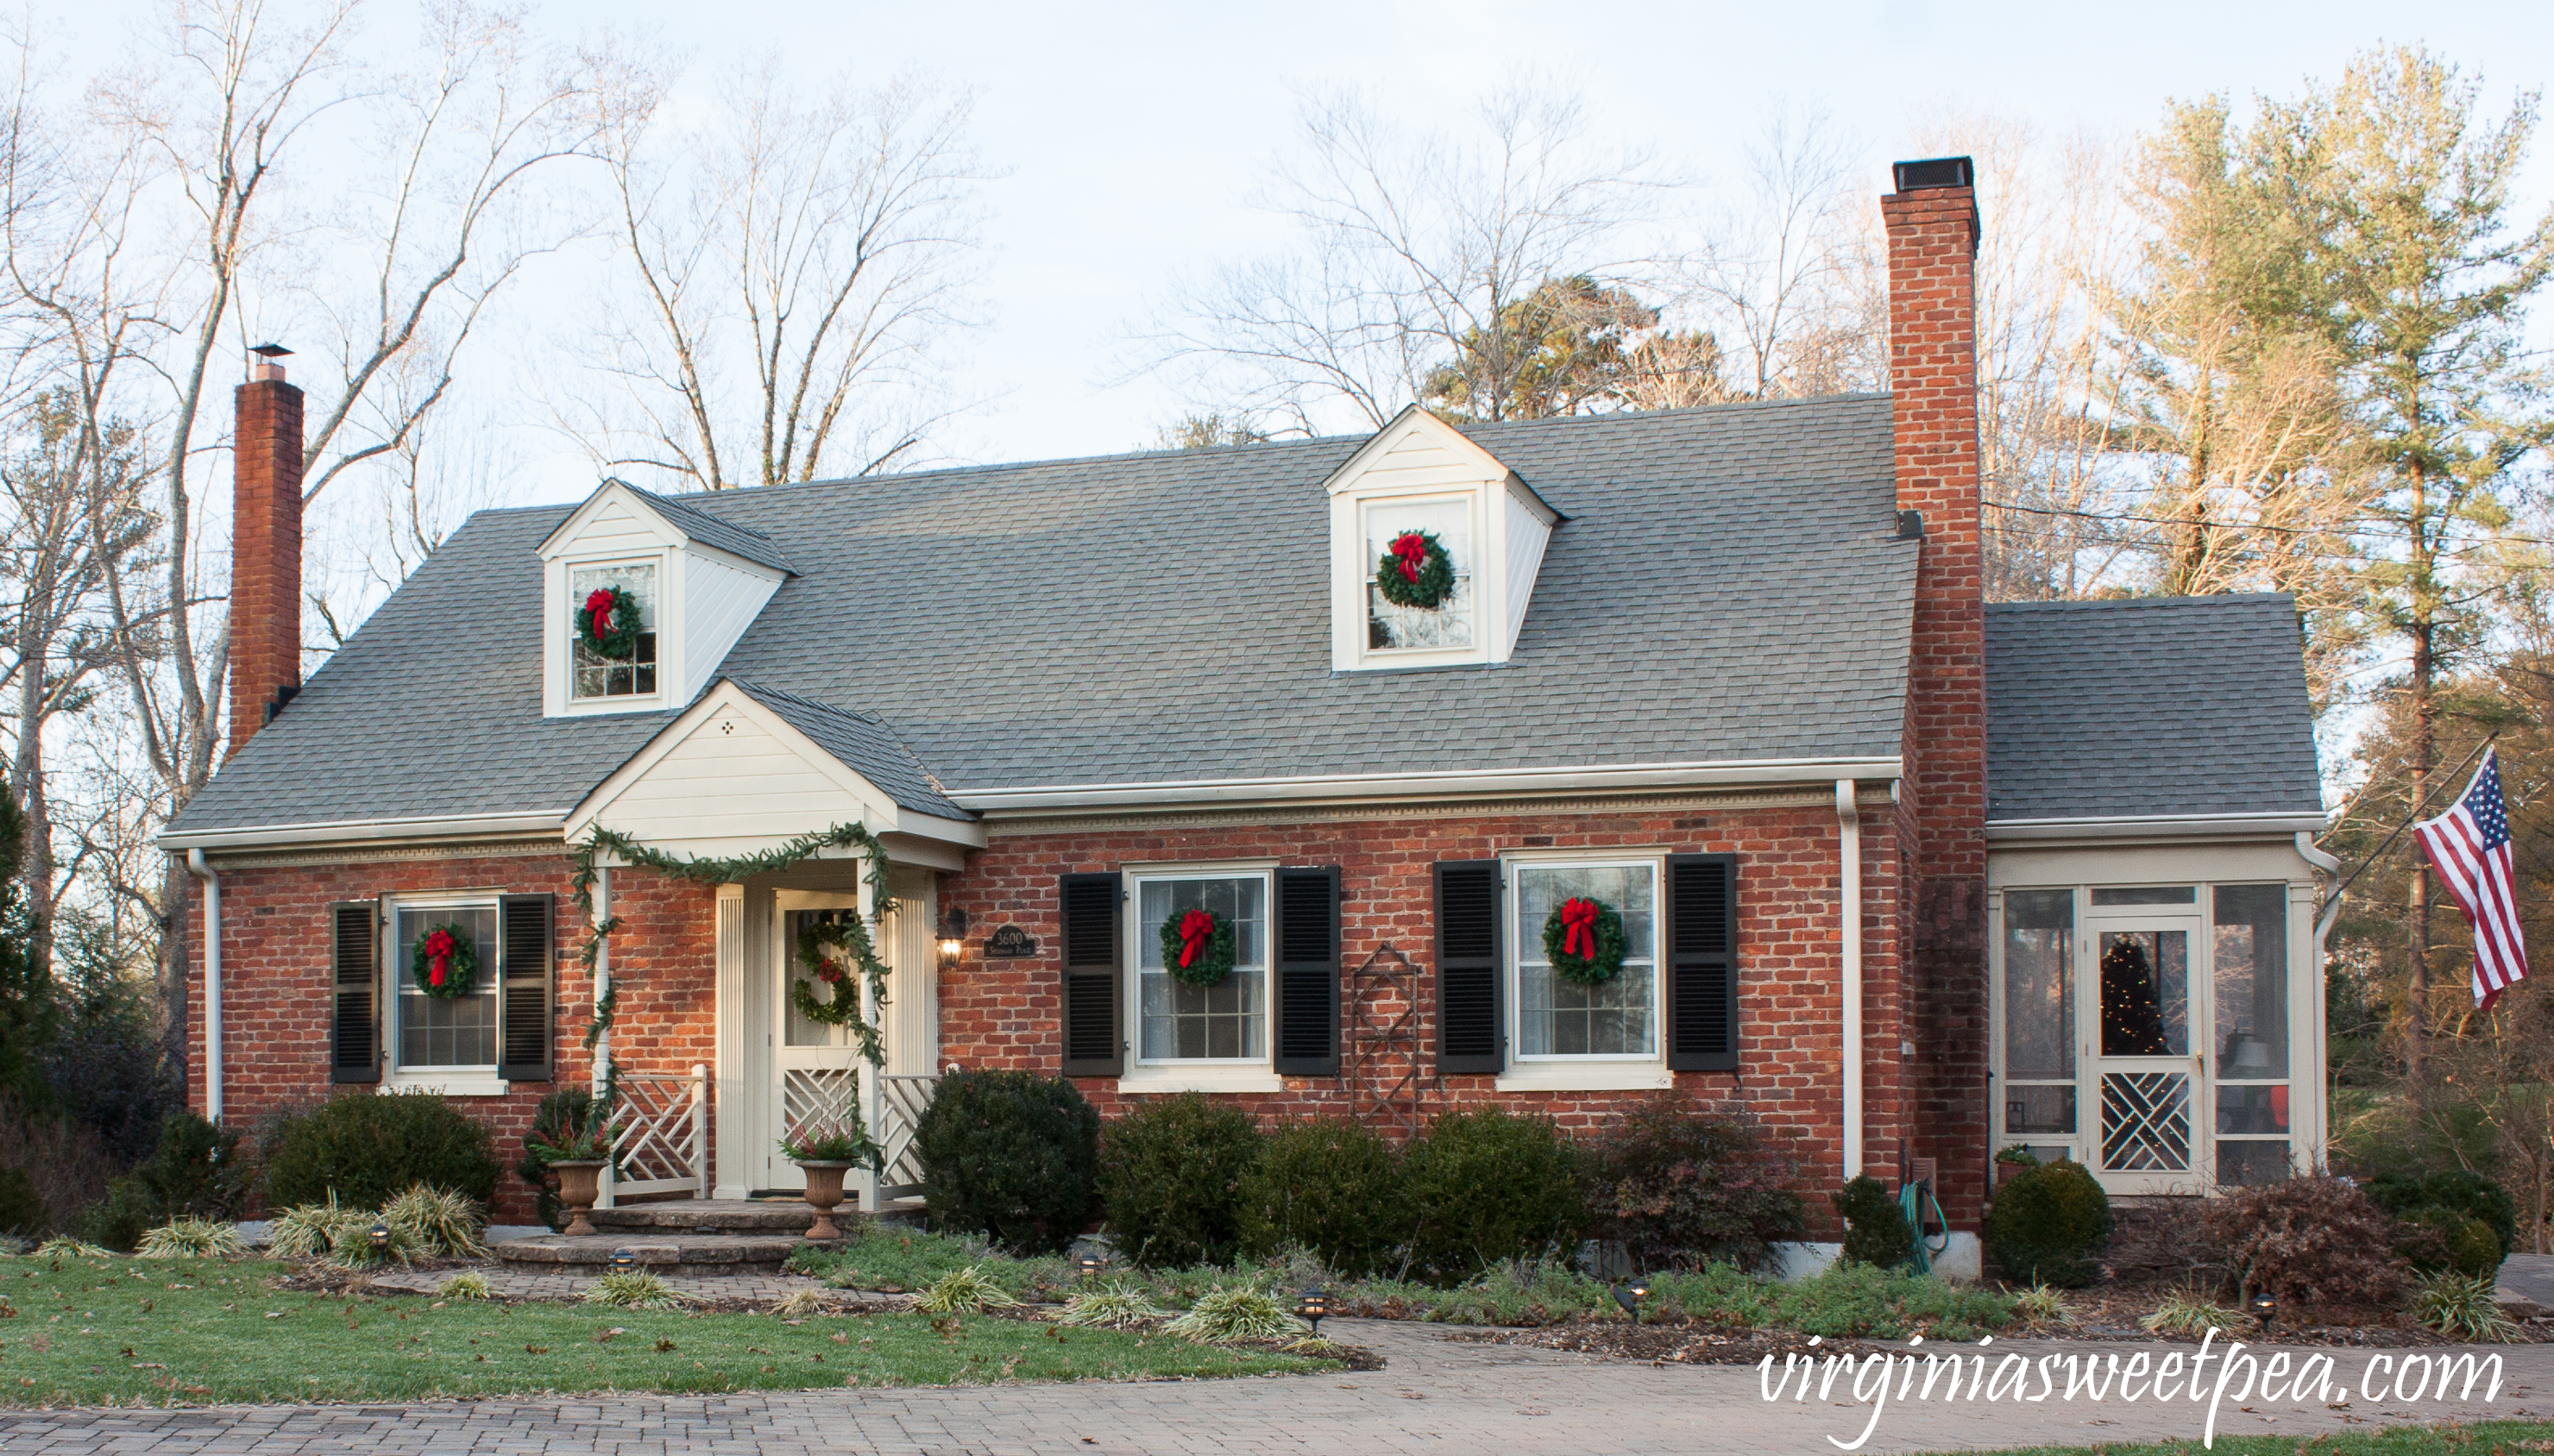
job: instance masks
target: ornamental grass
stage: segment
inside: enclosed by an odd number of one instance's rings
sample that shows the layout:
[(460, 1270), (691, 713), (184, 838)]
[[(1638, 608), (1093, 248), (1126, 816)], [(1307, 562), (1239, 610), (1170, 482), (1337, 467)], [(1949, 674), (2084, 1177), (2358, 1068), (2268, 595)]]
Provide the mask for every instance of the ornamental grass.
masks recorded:
[(395, 1229), (405, 1230), (425, 1257), (479, 1258), (489, 1253), (483, 1237), (484, 1215), (480, 1203), (459, 1191), (417, 1183), (383, 1205), (381, 1219)]
[(332, 1189), (325, 1202), (294, 1205), (280, 1212), (270, 1227), (269, 1246), (274, 1255), (285, 1258), (324, 1258), (332, 1251), (342, 1231), (369, 1229), (371, 1215), (365, 1210), (340, 1203)]
[(1163, 1326), (1165, 1332), (1206, 1343), (1226, 1343), (1238, 1340), (1292, 1340), (1310, 1332), (1311, 1327), (1266, 1291), (1251, 1286), (1215, 1288), (1199, 1298), (1189, 1311)]
[(626, 1308), (648, 1309), (674, 1308), (688, 1302), (688, 1297), (673, 1288), (655, 1275), (639, 1272), (606, 1274), (583, 1293), (582, 1297), (586, 1302)]
[(947, 1273), (924, 1288), (915, 1304), (916, 1309), (933, 1313), (970, 1313), (991, 1308), (1015, 1307), (1021, 1302), (984, 1273), (980, 1265)]
[(2448, 1271), (2418, 1280), (2412, 1301), (2412, 1311), (2421, 1324), (2451, 1337), (2491, 1343), (2514, 1342), (2520, 1338), (2520, 1326), (2501, 1313), (2495, 1297), (2495, 1282)]
[(493, 1288), (484, 1275), (475, 1271), (465, 1271), (446, 1280), (437, 1288), (438, 1297), (451, 1300), (485, 1301), (494, 1297)]
[(2196, 1289), (2182, 1288), (2167, 1292), (2157, 1309), (2142, 1318), (2141, 1325), (2153, 1333), (2198, 1336), (2212, 1328), (2229, 1335), (2242, 1330), (2242, 1316), (2236, 1311), (2222, 1306)]
[(67, 1235), (58, 1235), (41, 1243), (33, 1252), (37, 1257), (117, 1258), (114, 1250)]
[(202, 1258), (228, 1259), (245, 1256), (250, 1250), (234, 1224), (181, 1215), (163, 1226), (145, 1231), (137, 1246), (137, 1257), (150, 1259)]
[(1134, 1327), (1164, 1316), (1167, 1312), (1154, 1302), (1148, 1289), (1139, 1283), (1119, 1277), (1091, 1289), (1071, 1295), (1056, 1318), (1057, 1323), (1076, 1326), (1117, 1328)]

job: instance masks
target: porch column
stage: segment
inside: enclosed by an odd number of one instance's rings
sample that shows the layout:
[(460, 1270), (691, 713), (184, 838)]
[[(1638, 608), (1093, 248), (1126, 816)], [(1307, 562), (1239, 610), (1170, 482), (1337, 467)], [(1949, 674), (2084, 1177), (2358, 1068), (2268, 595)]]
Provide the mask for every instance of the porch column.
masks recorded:
[[(593, 1050), (590, 1092), (599, 1103), (608, 1089), (611, 1052), (611, 1033), (607, 1026), (599, 1032)], [(609, 899), (610, 895), (609, 867), (598, 854), (592, 897), (593, 923), (597, 928), (610, 921)], [(598, 938), (594, 973), (594, 994), (598, 1017), (610, 991), (609, 935)], [(597, 1207), (614, 1208), (614, 1171), (609, 1161), (600, 1173)]]

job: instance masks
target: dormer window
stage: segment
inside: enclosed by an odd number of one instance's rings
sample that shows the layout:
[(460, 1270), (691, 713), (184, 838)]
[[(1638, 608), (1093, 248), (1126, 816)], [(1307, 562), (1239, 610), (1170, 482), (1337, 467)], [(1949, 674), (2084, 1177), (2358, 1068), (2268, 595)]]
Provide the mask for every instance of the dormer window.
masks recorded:
[(1402, 570), (1394, 544), (1409, 534), (1433, 537), (1449, 556), (1455, 576), (1453, 590), (1434, 608), (1402, 606), (1390, 601), (1380, 583), (1368, 581), (1368, 650), (1472, 648), (1476, 636), (1472, 572), (1472, 499), (1459, 497), (1448, 499), (1370, 502), (1363, 505), (1368, 560), (1374, 571)]
[[(568, 626), (573, 656), (572, 692), (578, 700), (653, 696), (657, 691), (657, 615), (659, 568), (655, 561), (574, 566), (569, 571), (569, 600), (576, 605)], [(635, 644), (627, 656), (610, 657), (594, 649), (577, 623), (597, 593), (615, 590), (625, 592), (637, 603), (640, 618)]]
[[(1513, 656), (1552, 529), (1564, 518), (1507, 466), (1455, 428), (1413, 405), (1369, 439), (1326, 483), (1332, 514), (1333, 670), (1337, 672), (1498, 665)], [(1430, 602), (1428, 592), (1388, 591), (1380, 573), (1394, 569), (1396, 542), (1413, 534), (1433, 538), (1453, 572), (1452, 590)]]

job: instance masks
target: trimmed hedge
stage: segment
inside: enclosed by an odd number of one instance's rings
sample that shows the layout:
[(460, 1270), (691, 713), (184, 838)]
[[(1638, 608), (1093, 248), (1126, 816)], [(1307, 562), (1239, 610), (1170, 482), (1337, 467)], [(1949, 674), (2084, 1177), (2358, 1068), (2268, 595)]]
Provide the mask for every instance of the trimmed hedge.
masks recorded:
[(1241, 1180), (1237, 1195), (1237, 1230), (1242, 1253), (1262, 1259), (1293, 1245), (1312, 1251), (1331, 1269), (1347, 1278), (1363, 1278), (1388, 1271), (1410, 1239), (1414, 1219), (1402, 1195), (1398, 1155), (1373, 1128), (1341, 1117), (1284, 1123), (1266, 1138), (1256, 1162)]
[(1655, 1271), (1720, 1261), (1759, 1271), (1775, 1263), (1774, 1244), (1807, 1237), (1804, 1201), (1795, 1187), (1801, 1174), (1788, 1141), (1747, 1114), (1708, 1111), (1680, 1092), (1669, 1091), (1628, 1108), (1588, 1149), (1586, 1180), (1591, 1207), (1641, 1270)]
[(1917, 1236), (1902, 1205), (1881, 1180), (1867, 1174), (1854, 1178), (1829, 1197), (1846, 1225), (1839, 1258), (1846, 1264), (1863, 1264), (1886, 1270), (1898, 1268), (1911, 1260)]
[(267, 1203), (279, 1208), (325, 1201), (332, 1190), (342, 1203), (376, 1208), (416, 1183), (459, 1191), (487, 1206), (492, 1203), (501, 1172), (488, 1128), (431, 1092), (386, 1093), (357, 1092), (341, 1095), (281, 1124), (267, 1170)]
[(1985, 1228), (1984, 1246), (1997, 1263), (2012, 1278), (2063, 1288), (2081, 1288), (2100, 1276), (2098, 1257), (2108, 1242), (2115, 1224), (2105, 1191), (2084, 1166), (2068, 1160), (2031, 1167), (2009, 1177), (1995, 1189)]
[(1101, 1136), (1101, 1190), (1109, 1226), (1121, 1253), (1144, 1266), (1177, 1266), (1229, 1262), (1239, 1247), (1242, 1182), (1259, 1160), (1262, 1138), (1251, 1117), (1234, 1107), (1193, 1092), (1163, 1098), (1105, 1126)]
[(1588, 1217), (1580, 1183), (1580, 1152), (1549, 1117), (1517, 1114), (1495, 1106), (1443, 1114), (1405, 1151), (1403, 1184), (1416, 1224), (1410, 1263), (1416, 1276), (1445, 1286), (1458, 1285), (1498, 1261), (1558, 1254), (1573, 1241)]
[(914, 1147), (923, 1170), (926, 1205), (933, 1229), (980, 1233), (1019, 1252), (1058, 1252), (1067, 1248), (1098, 1212), (1099, 1113), (1068, 1080), (1017, 1071), (961, 1071), (944, 1076), (917, 1129)]

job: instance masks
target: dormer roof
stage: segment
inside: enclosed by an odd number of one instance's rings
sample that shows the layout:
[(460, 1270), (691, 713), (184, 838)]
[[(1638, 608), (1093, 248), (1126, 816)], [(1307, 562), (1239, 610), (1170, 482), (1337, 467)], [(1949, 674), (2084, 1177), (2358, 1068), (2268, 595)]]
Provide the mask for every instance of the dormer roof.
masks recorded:
[(728, 521), (674, 498), (648, 492), (619, 480), (609, 480), (588, 497), (535, 548), (544, 558), (553, 557), (581, 537), (596, 517), (618, 505), (656, 525), (665, 545), (686, 544), (710, 548), (788, 576), (798, 574), (778, 544), (762, 531)]

